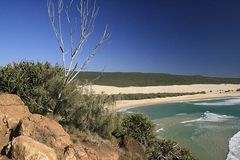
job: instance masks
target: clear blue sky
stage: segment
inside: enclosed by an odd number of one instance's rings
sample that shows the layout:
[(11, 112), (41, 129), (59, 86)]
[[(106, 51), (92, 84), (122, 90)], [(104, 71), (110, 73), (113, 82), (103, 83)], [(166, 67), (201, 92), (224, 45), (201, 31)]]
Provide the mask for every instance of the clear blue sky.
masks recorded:
[[(110, 41), (106, 43), (92, 62), (87, 69), (93, 71), (101, 71), (104, 67), (106, 71), (120, 71), (159, 72), (182, 74), (240, 77), (240, 0), (98, 0), (97, 4), (100, 8), (100, 12), (97, 19), (94, 32), (89, 43), (88, 47), (93, 45), (93, 42), (98, 38), (107, 23), (112, 33)], [(22, 59), (44, 61), (49, 61), (52, 63), (60, 62), (59, 49), (52, 30), (48, 17), (46, 4), (46, 0), (0, 0), (0, 65), (4, 65), (13, 61), (18, 61)]]

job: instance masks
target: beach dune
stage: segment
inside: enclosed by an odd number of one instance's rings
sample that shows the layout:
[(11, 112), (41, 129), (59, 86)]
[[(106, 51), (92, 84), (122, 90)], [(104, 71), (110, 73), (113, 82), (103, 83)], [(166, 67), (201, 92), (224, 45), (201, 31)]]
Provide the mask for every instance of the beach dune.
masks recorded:
[(124, 109), (125, 108), (136, 107), (155, 104), (162, 103), (166, 103), (182, 101), (198, 100), (205, 99), (221, 98), (228, 97), (240, 97), (240, 92), (236, 90), (240, 89), (240, 84), (195, 84), (193, 85), (183, 85), (161, 86), (157, 86), (135, 87), (120, 87), (110, 86), (92, 85), (91, 87), (93, 91), (97, 94), (99, 94), (103, 92), (110, 95), (115, 94), (128, 94), (141, 93), (145, 94), (152, 93), (180, 93), (197, 92), (201, 92), (203, 91), (207, 93), (205, 94), (187, 95), (175, 97), (159, 98), (148, 99), (136, 100), (121, 100), (116, 102), (116, 106), (114, 106), (114, 110)]

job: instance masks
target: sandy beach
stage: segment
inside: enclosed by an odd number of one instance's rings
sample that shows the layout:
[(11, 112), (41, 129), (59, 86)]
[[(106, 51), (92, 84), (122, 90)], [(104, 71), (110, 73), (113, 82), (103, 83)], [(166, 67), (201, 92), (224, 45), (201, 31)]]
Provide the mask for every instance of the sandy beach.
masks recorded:
[(137, 107), (162, 103), (169, 103), (183, 101), (188, 101), (206, 99), (224, 98), (227, 97), (240, 97), (240, 92), (235, 91), (240, 88), (240, 84), (196, 84), (194, 85), (184, 85), (162, 86), (158, 86), (136, 87), (123, 87), (105, 86), (95, 85), (91, 86), (92, 88), (97, 94), (103, 92), (110, 95), (111, 94), (121, 94), (142, 93), (146, 94), (149, 93), (179, 93), (196, 92), (200, 92), (204, 91), (207, 93), (205, 94), (188, 95), (175, 97), (159, 98), (148, 99), (138, 100), (124, 100), (118, 101), (116, 102), (116, 106), (114, 106), (114, 110), (126, 109), (127, 108)]
[(143, 106), (150, 105), (158, 104), (163, 103), (170, 103), (177, 102), (190, 101), (199, 100), (210, 99), (214, 99), (232, 97), (240, 97), (240, 92), (236, 93), (226, 93), (212, 94), (206, 93), (206, 94), (188, 95), (175, 97), (159, 98), (150, 99), (136, 100), (125, 100), (117, 101), (115, 107), (114, 105), (114, 110), (118, 110), (130, 108)]

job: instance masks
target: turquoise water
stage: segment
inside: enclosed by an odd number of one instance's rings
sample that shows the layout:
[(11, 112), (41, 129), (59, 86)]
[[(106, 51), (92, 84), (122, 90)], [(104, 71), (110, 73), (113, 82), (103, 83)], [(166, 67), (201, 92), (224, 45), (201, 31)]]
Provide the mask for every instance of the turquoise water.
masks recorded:
[(210, 100), (205, 101), (183, 102), (154, 105), (136, 108), (129, 109), (125, 112), (135, 112), (142, 113), (150, 117), (156, 125), (156, 133), (160, 138), (171, 139), (176, 141), (185, 147), (190, 149), (195, 156), (201, 160), (225, 160), (229, 151), (229, 142), (230, 138), (240, 130), (240, 98), (234, 98), (230, 99)]

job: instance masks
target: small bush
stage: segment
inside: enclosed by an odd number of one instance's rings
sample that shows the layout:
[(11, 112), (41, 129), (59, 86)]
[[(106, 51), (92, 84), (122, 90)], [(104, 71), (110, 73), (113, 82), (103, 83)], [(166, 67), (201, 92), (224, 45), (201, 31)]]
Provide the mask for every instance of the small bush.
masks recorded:
[(240, 92), (240, 88), (235, 91)]
[(128, 114), (130, 115), (125, 115), (125, 117), (123, 117), (122, 124), (121, 123), (122, 130), (119, 134), (126, 135), (135, 139), (140, 143), (144, 145), (144, 146), (148, 146), (149, 143), (154, 136), (154, 126), (152, 121), (147, 117), (142, 114)]
[[(190, 152), (184, 148), (183, 148), (175, 142), (170, 140), (164, 140), (158, 139), (154, 133), (154, 129), (153, 131), (154, 126), (153, 122), (147, 117), (142, 114), (129, 114), (127, 115), (123, 115), (121, 126), (122, 127), (118, 129), (118, 131), (114, 133), (115, 136), (122, 137), (127, 136), (131, 137), (135, 139), (145, 147), (146, 153), (148, 160), (161, 160), (165, 159), (170, 160), (195, 160), (195, 159)], [(131, 159), (131, 155), (130, 157), (125, 155), (127, 157), (123, 157), (126, 158)]]
[(115, 120), (115, 115), (114, 113), (110, 113), (109, 109), (112, 104), (114, 103), (110, 96), (104, 95), (105, 94), (98, 95), (92, 94), (88, 95), (84, 95), (79, 92), (74, 94), (76, 95), (72, 97), (67, 100), (66, 99), (65, 106), (70, 105), (70, 107), (64, 107), (63, 111), (61, 112), (62, 118), (59, 122), (64, 126), (69, 127), (71, 126), (78, 129), (78, 130), (85, 131), (89, 130), (89, 131), (97, 133), (101, 136), (105, 138), (111, 138), (112, 133), (115, 128), (114, 122)]
[(197, 159), (193, 157), (190, 151), (186, 150), (186, 149), (181, 147), (180, 145), (173, 141), (169, 140), (162, 140), (156, 139), (151, 146), (151, 147), (148, 148), (148, 159), (151, 160), (161, 160), (165, 159), (172, 160), (195, 160)]

